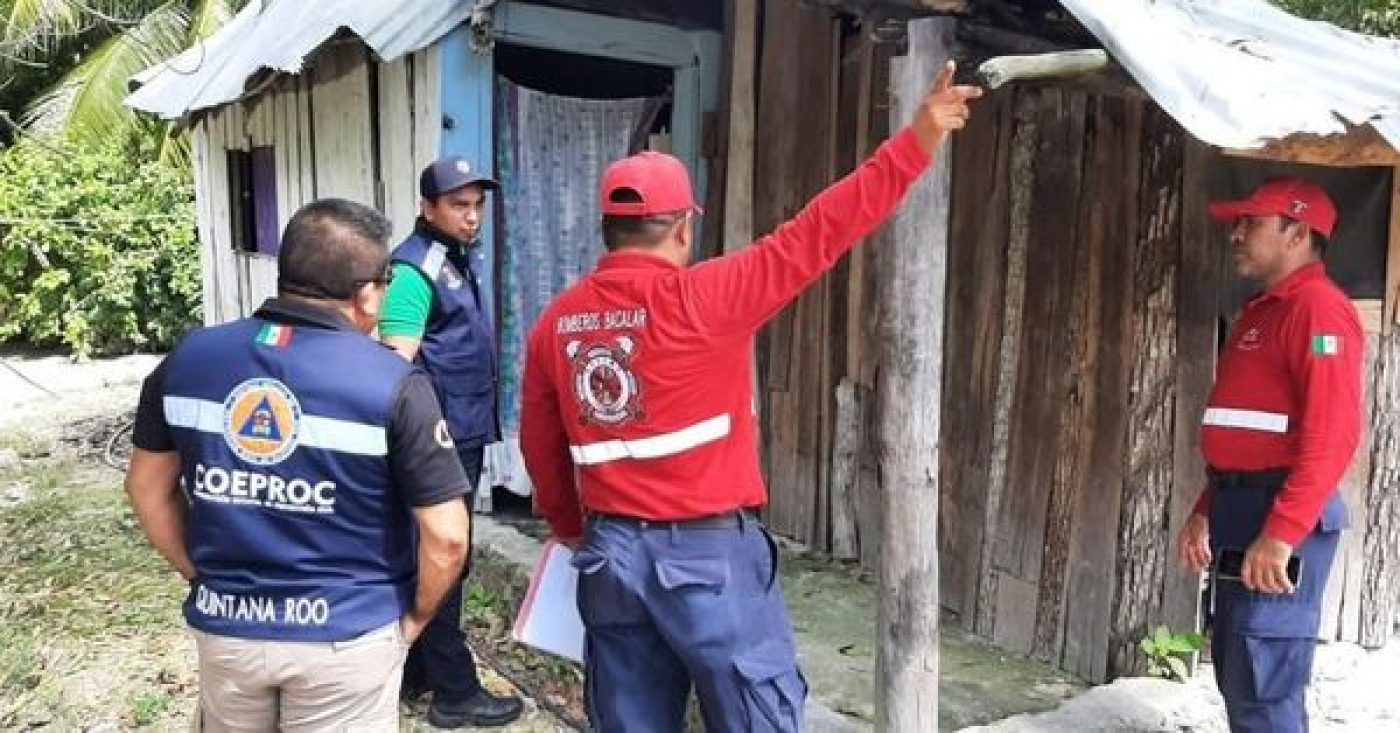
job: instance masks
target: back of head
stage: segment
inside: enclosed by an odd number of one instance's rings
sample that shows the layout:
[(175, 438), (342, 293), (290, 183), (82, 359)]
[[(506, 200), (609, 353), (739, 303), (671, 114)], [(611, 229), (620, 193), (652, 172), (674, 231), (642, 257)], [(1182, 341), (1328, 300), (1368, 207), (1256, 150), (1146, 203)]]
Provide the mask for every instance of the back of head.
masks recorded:
[(388, 261), (387, 243), (391, 233), (390, 223), (383, 215), (369, 207), (343, 199), (325, 198), (306, 204), (292, 216), (283, 234), (278, 260), (278, 293), (323, 299), (346, 300), (353, 298), (358, 287), (368, 281), (382, 276)]
[(600, 187), (600, 201), (603, 214), (602, 228), (605, 245), (609, 250), (624, 248), (653, 248), (664, 242), (679, 221), (687, 215), (702, 211), (694, 200), (688, 173), (680, 160), (668, 154), (651, 151), (644, 151), (612, 163), (603, 174)]

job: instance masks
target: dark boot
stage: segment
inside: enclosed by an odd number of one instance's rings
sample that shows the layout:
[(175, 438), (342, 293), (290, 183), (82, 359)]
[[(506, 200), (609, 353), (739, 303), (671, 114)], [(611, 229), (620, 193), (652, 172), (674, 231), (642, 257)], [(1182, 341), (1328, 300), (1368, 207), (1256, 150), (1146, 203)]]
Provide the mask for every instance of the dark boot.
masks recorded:
[(503, 726), (517, 719), (522, 713), (524, 703), (516, 696), (496, 696), (479, 687), (471, 696), (463, 700), (451, 702), (440, 702), (435, 700), (428, 709), (427, 718), (434, 727), (448, 729), (470, 726), (479, 727)]

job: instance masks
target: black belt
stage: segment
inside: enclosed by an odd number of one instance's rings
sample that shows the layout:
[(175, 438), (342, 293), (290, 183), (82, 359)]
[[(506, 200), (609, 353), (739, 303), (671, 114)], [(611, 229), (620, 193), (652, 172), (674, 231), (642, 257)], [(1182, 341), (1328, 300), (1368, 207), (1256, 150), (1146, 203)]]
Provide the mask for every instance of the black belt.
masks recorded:
[(739, 529), (747, 522), (757, 522), (757, 517), (749, 510), (736, 510), (728, 512), (692, 519), (680, 520), (654, 520), (611, 514), (599, 513), (591, 516), (595, 519), (643, 529), (703, 530), (708, 529)]
[(1288, 468), (1274, 468), (1254, 470), (1223, 470), (1210, 467), (1207, 471), (1211, 487), (1216, 490), (1229, 491), (1233, 490), (1244, 491), (1278, 491), (1292, 471)]

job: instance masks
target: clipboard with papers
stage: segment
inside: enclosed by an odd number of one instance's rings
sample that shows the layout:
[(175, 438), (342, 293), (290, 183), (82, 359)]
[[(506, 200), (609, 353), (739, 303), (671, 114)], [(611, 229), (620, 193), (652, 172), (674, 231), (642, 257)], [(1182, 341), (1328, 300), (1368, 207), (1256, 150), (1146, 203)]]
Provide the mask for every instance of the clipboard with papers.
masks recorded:
[(541, 650), (581, 663), (583, 659), (585, 630), (577, 609), (576, 597), (578, 573), (571, 563), (574, 553), (566, 546), (552, 539), (545, 542), (531, 578), (530, 584), (512, 629), (512, 639)]

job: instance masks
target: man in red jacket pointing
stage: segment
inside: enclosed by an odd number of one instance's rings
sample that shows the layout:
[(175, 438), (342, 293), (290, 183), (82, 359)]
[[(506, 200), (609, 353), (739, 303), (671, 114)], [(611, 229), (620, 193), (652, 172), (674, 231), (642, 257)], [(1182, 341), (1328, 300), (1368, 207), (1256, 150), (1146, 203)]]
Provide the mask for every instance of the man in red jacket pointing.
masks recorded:
[(601, 195), (606, 252), (593, 272), (554, 300), (530, 333), (522, 387), (521, 448), (536, 491), (536, 504), (557, 537), (577, 547), (578, 606), (588, 632), (586, 663), (589, 715), (600, 732), (682, 730), (686, 697), (693, 684), (709, 731), (799, 730), (806, 691), (778, 583), (776, 548), (752, 511), (767, 503), (758, 463), (749, 353), (757, 330), (890, 214), (952, 131), (963, 127), (979, 88), (952, 85), (953, 66), (949, 62), (908, 127), (895, 134), (855, 171), (817, 196), (797, 216), (740, 252), (690, 267), (693, 217), (699, 214), (684, 165), (669, 155), (647, 151), (616, 162), (603, 175)]

